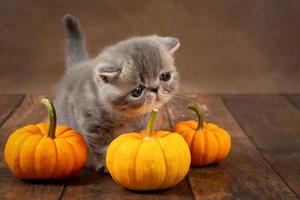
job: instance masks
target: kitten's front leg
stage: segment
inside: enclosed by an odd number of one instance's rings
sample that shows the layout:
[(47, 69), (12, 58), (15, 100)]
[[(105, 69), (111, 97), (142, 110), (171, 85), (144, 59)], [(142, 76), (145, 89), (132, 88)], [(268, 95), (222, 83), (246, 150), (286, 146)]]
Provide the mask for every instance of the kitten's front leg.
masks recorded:
[(85, 131), (84, 137), (88, 145), (92, 161), (92, 163), (96, 171), (99, 172), (107, 171), (105, 163), (107, 146), (109, 145), (113, 138), (111, 132), (105, 129), (99, 127), (99, 128), (95, 129), (97, 130), (92, 132), (87, 132)]

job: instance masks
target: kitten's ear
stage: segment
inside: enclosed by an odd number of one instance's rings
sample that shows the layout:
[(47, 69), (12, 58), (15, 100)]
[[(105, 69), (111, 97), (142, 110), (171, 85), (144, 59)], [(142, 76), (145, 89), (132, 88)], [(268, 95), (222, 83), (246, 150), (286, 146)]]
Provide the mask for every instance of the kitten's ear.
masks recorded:
[(173, 54), (180, 46), (180, 42), (179, 39), (171, 37), (163, 37), (162, 39), (163, 43), (167, 49), (169, 53)]
[(109, 82), (114, 80), (118, 77), (121, 72), (121, 68), (120, 68), (117, 66), (106, 64), (99, 64), (96, 68), (96, 72), (99, 78), (103, 80), (105, 82)]

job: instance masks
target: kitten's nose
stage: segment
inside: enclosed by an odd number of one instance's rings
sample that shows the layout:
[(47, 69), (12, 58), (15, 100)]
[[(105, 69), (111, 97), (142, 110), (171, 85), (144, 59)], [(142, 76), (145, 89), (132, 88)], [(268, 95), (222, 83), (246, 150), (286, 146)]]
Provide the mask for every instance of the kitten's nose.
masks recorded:
[(157, 93), (159, 88), (160, 87), (155, 87), (157, 88), (152, 88), (150, 89), (152, 92)]

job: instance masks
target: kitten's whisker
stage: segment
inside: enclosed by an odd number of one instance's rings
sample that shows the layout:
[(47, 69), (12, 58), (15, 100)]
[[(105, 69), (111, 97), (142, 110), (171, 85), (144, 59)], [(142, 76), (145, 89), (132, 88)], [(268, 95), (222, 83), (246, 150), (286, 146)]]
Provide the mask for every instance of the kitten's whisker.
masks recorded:
[(186, 100), (186, 98), (182, 96), (176, 94), (172, 95), (166, 93), (162, 93), (162, 95), (167, 97), (173, 100), (176, 100), (174, 99), (179, 100)]
[(167, 94), (163, 93), (160, 95), (162, 96), (168, 100), (169, 101), (177, 101), (178, 99), (175, 100), (174, 96), (172, 95)]
[(173, 98), (184, 99), (186, 99), (184, 96), (176, 95), (177, 94), (173, 95)]

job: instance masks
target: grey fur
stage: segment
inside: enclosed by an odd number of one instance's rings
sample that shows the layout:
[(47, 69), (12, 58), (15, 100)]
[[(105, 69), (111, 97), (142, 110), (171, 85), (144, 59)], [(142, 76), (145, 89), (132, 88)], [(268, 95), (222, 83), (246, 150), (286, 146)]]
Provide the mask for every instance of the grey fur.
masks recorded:
[[(85, 48), (82, 44), (83, 38), (68, 34), (72, 43), (81, 45), (71, 45), (69, 50), (71, 61), (63, 79), (57, 94), (55, 104), (58, 111), (59, 124), (67, 124), (81, 133), (87, 142), (95, 162), (95, 168), (98, 170), (104, 166), (105, 153), (107, 145), (111, 142), (113, 138), (126, 131), (140, 130), (145, 128), (145, 122), (150, 111), (154, 108), (158, 108), (168, 101), (174, 94), (178, 87), (178, 75), (174, 63), (173, 54), (179, 46), (178, 39), (167, 37), (152, 36), (142, 37), (136, 37), (120, 42), (113, 46), (107, 47), (95, 59), (82, 59), (82, 55), (86, 55)], [(133, 98), (130, 93), (135, 88), (141, 83), (146, 86), (142, 96), (138, 98)], [(78, 24), (73, 17), (69, 18), (72, 22), (72, 28), (77, 33), (74, 35), (81, 35)], [(171, 72), (171, 80), (167, 81), (160, 80), (159, 77), (163, 72)], [(68, 23), (66, 23), (68, 31), (69, 30)]]
[(87, 60), (88, 58), (87, 52), (85, 46), (85, 42), (81, 33), (78, 21), (72, 16), (70, 15), (65, 15), (64, 19), (64, 23), (66, 28), (66, 32), (68, 37), (67, 46), (67, 63), (66, 61), (67, 66), (72, 66), (80, 62)]

